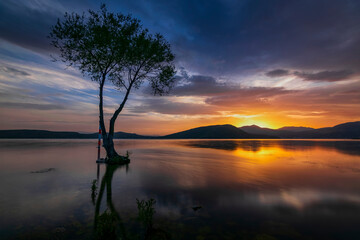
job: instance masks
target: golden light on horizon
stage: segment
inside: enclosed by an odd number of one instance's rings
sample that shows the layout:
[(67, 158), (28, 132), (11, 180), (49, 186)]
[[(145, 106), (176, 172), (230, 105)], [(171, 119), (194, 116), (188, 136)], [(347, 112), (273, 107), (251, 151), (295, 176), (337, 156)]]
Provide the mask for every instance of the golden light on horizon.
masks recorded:
[(256, 125), (263, 128), (274, 128), (274, 125), (268, 121), (266, 120), (262, 120), (250, 118), (247, 118), (239, 120), (234, 124), (237, 127), (239, 127), (251, 125)]

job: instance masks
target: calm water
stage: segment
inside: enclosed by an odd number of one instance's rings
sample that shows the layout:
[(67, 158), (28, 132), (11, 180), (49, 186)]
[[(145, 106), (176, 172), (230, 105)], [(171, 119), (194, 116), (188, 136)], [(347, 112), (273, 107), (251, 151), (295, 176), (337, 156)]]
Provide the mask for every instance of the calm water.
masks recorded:
[[(92, 182), (97, 179), (96, 140), (0, 140), (0, 239), (93, 239), (95, 230), (112, 226), (118, 236), (129, 239), (144, 239), (145, 229), (137, 218), (138, 211), (136, 199), (148, 200), (152, 198), (156, 200), (153, 227), (173, 239), (360, 239), (360, 141), (249, 140), (120, 140), (116, 142), (118, 151), (124, 154), (128, 149), (131, 153), (131, 163), (126, 167), (100, 166), (97, 188), (92, 190)], [(192, 210), (194, 206), (202, 207), (196, 211)]]

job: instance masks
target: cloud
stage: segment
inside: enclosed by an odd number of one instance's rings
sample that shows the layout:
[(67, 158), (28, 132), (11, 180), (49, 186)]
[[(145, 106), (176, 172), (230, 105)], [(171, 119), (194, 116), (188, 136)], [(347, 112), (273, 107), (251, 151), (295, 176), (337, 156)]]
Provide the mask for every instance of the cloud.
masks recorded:
[(226, 93), (216, 96), (212, 96), (206, 99), (206, 103), (208, 104), (226, 107), (244, 107), (248, 108), (249, 106), (256, 107), (262, 106), (266, 106), (270, 105), (273, 100), (281, 95), (292, 94), (298, 91), (293, 90), (287, 90), (281, 87), (276, 88), (256, 87), (251, 87), (247, 88), (239, 88), (230, 92)]
[(23, 76), (29, 76), (32, 75), (28, 73), (28, 72), (16, 69), (11, 67), (1, 66), (0, 67), (0, 72), (4, 72), (16, 75)]
[[(173, 0), (143, 1), (124, 0), (108, 2), (108, 9), (114, 12), (131, 13), (153, 32), (160, 32), (168, 39), (176, 56), (176, 64), (181, 75), (177, 77), (178, 84), (171, 92), (169, 97), (155, 99), (146, 94), (133, 92), (125, 110), (127, 124), (142, 123), (132, 129), (147, 127), (142, 122), (153, 121), (147, 132), (154, 131), (155, 122), (168, 121), (167, 131), (173, 132), (171, 123), (177, 121), (179, 129), (185, 124), (189, 127), (204, 124), (207, 120), (195, 122), (186, 120), (198, 116), (215, 116), (226, 115), (240, 118), (270, 112), (277, 115), (284, 122), (287, 115), (300, 119), (314, 118), (312, 112), (321, 112), (312, 123), (322, 122), (327, 125), (328, 118), (347, 121), (358, 117), (360, 83), (355, 77), (360, 66), (360, 33), (357, 26), (360, 21), (360, 2), (356, 0), (336, 0), (270, 1), (266, 0), (252, 1), (225, 1), (211, 0), (207, 1)], [(72, 69), (63, 70), (61, 66), (51, 63), (48, 56), (52, 51), (47, 38), (50, 28), (65, 11), (82, 13), (88, 9), (99, 10), (99, 3), (95, 1), (46, 0), (30, 1), (23, 0), (15, 1), (5, 0), (0, 2), (0, 55), (2, 60), (0, 70), (0, 99), (3, 107), (2, 116), (10, 124), (15, 124), (7, 114), (12, 110), (15, 120), (20, 108), (28, 111), (18, 119), (35, 118), (34, 113), (64, 107), (60, 112), (52, 111), (43, 115), (48, 119), (62, 119), (65, 111), (65, 118), (75, 122), (80, 115), (89, 120), (93, 115), (95, 128), (97, 120), (98, 86), (80, 76), (79, 71)], [(105, 113), (112, 113), (119, 101), (119, 95), (112, 91), (112, 86), (106, 86)], [(329, 83), (350, 79), (339, 84)], [(75, 127), (83, 128), (80, 124)]]
[(35, 51), (44, 53), (50, 51), (50, 45), (47, 37), (51, 24), (56, 23), (56, 17), (53, 12), (42, 11), (34, 7), (30, 4), (17, 4), (16, 1), (5, 1), (0, 4), (2, 19), (0, 23), (1, 38), (7, 41), (15, 44)]
[(154, 112), (163, 114), (182, 115), (201, 115), (206, 114), (208, 115), (217, 114), (216, 109), (209, 106), (207, 106), (203, 103), (195, 103), (177, 102), (173, 100), (163, 97), (155, 99), (156, 98), (150, 99), (143, 99), (142, 104), (129, 108), (129, 111), (135, 113), (145, 113)]
[[(271, 1), (209, 1), (206, 5), (201, 1), (174, 1), (170, 4), (166, 1), (159, 1), (148, 8), (148, 12), (156, 9), (162, 20), (166, 16), (175, 27), (170, 34), (179, 62), (183, 63), (186, 68), (201, 74), (219, 75), (241, 74), (245, 71), (260, 69), (270, 66), (278, 66), (312, 70), (329, 68), (360, 67), (360, 62), (356, 53), (360, 51), (360, 33), (356, 27), (360, 19), (359, 13), (360, 5), (358, 1), (344, 1), (340, 0), (316, 1), (307, 0), (298, 2), (294, 1)], [(161, 25), (160, 21), (156, 22)]]
[(27, 109), (46, 110), (57, 110), (66, 109), (66, 107), (64, 105), (60, 104), (42, 104), (30, 103), (12, 102), (0, 102), (0, 107), (5, 108)]
[(353, 72), (349, 70), (341, 70), (337, 71), (323, 71), (314, 73), (298, 72), (299, 71), (294, 72), (294, 75), (299, 77), (305, 80), (312, 81), (322, 81), (333, 82), (337, 81), (348, 80), (349, 77), (353, 75)]
[(296, 92), (290, 95), (285, 96), (279, 100), (283, 102), (281, 107), (286, 107), (290, 108), (295, 105), (297, 106), (292, 108), (297, 109), (302, 107), (307, 108), (316, 107), (330, 109), (335, 108), (340, 105), (345, 106), (353, 107), (353, 110), (356, 109), (355, 105), (360, 105), (360, 91), (356, 90), (360, 88), (360, 80), (355, 82), (351, 82), (347, 84), (326, 86), (318, 87), (306, 90)]
[[(70, 68), (65, 71), (60, 68), (47, 67), (46, 65), (38, 64), (30, 63), (32, 64), (19, 63), (7, 61), (0, 61), (1, 66), (0, 67), (0, 72), (6, 73), (0, 75), (0, 79), (4, 82), (10, 82), (14, 84), (24, 84), (24, 80), (32, 84), (38, 84), (39, 86), (52, 88), (60, 90), (72, 91), (79, 90), (97, 90), (97, 84), (71, 71), (74, 70)], [(6, 74), (16, 75), (14, 76), (10, 76)]]
[(266, 76), (274, 78), (275, 77), (281, 77), (289, 75), (291, 73), (287, 70), (283, 69), (276, 69), (265, 73)]
[(181, 82), (181, 85), (178, 84), (172, 91), (171, 94), (179, 96), (205, 96), (212, 95), (224, 92), (231, 90), (231, 87), (223, 83), (221, 83), (217, 82), (215, 78), (211, 76), (195, 75), (188, 77), (185, 81)]
[[(249, 71), (259, 70), (273, 66), (312, 71), (318, 69), (350, 68), (357, 70), (360, 66), (360, 62), (357, 54), (360, 50), (360, 33), (357, 27), (360, 20), (360, 3), (356, 0), (345, 1), (341, 0), (297, 1), (269, 1), (265, 0), (253, 1), (204, 1), (181, 0), (167, 1), (163, 0), (155, 1), (137, 1), (125, 0), (107, 3), (109, 10), (116, 12), (131, 13), (142, 20), (144, 24), (150, 31), (163, 33), (171, 44), (177, 57), (177, 63), (201, 75), (210, 75), (215, 76), (239, 74)], [(32, 3), (23, 0), (19, 5), (16, 1), (3, 0), (0, 5), (2, 20), (0, 24), (1, 38), (13, 43), (42, 53), (52, 51), (46, 38), (50, 28), (65, 11), (75, 11), (80, 13), (89, 8), (98, 9), (98, 2), (90, 1), (39, 1)]]
[[(142, 104), (132, 108), (131, 111), (139, 113), (154, 112), (165, 114), (193, 115), (209, 114), (221, 114), (221, 112), (228, 111), (230, 116), (233, 109), (231, 108), (240, 106), (243, 107), (248, 108), (248, 106), (267, 106), (275, 98), (281, 95), (293, 93), (298, 91), (292, 90), (288, 90), (281, 87), (246, 87), (239, 85), (232, 84), (227, 84), (218, 80), (211, 76), (195, 75), (189, 76), (186, 72), (181, 74), (185, 77), (178, 76), (178, 85), (170, 92), (173, 97), (163, 98), (146, 98), (142, 100)], [(240, 109), (236, 112), (239, 113)]]
[(182, 84), (177, 86), (172, 90), (171, 94), (177, 96), (198, 96), (207, 97), (206, 102), (212, 104), (214, 99), (222, 99), (235, 97), (237, 99), (243, 99), (252, 98), (252, 100), (261, 98), (272, 97), (281, 94), (293, 92), (292, 90), (287, 90), (281, 87), (248, 87), (242, 86), (238, 84), (231, 84), (224, 82), (219, 81), (212, 76), (192, 75), (185, 80)]
[(266, 76), (274, 78), (275, 77), (279, 77), (288, 76), (292, 75), (304, 79), (302, 80), (313, 81), (333, 82), (338, 81), (347, 80), (352, 76), (354, 75), (354, 72), (350, 70), (329, 70), (316, 72), (292, 71), (285, 69), (276, 69), (265, 73)]
[(98, 102), (96, 94), (92, 94), (91, 83), (88, 89), (84, 87), (77, 88), (78, 83), (72, 83), (76, 78), (70, 75), (60, 74), (56, 71), (50, 72), (40, 68), (32, 67), (28, 67), (24, 69), (21, 65), (12, 65), (12, 67), (3, 65), (0, 70), (6, 74), (0, 76), (0, 107), (8, 109), (21, 109), (25, 111), (38, 110), (61, 110), (63, 109), (75, 112), (81, 110), (85, 112), (95, 108)]
[(20, 0), (16, 1), (6, 0), (0, 1), (0, 13), (1, 17), (0, 26), (1, 37), (0, 38), (9, 42), (36, 52), (41, 53), (46, 55), (55, 51), (55, 49), (50, 46), (50, 42), (47, 37), (50, 31), (50, 27), (56, 23), (57, 19), (62, 17), (67, 10), (69, 12), (76, 11), (80, 13), (89, 7), (89, 3), (81, 1), (74, 1), (64, 0), (60, 1), (54, 0), (40, 0), (34, 1)]
[[(265, 110), (269, 112), (275, 112), (281, 116), (286, 116), (299, 119), (302, 118), (309, 122), (313, 122), (315, 124), (323, 124), (323, 126), (329, 126), (329, 121), (333, 121), (337, 119), (335, 124), (348, 121), (356, 121), (360, 119), (360, 112), (355, 110), (360, 108), (360, 91), (355, 89), (360, 89), (360, 81), (355, 82), (345, 82), (340, 85), (321, 86), (311, 89), (298, 91), (291, 94), (282, 95), (274, 99)], [(313, 119), (318, 119), (315, 121), (311, 120)]]

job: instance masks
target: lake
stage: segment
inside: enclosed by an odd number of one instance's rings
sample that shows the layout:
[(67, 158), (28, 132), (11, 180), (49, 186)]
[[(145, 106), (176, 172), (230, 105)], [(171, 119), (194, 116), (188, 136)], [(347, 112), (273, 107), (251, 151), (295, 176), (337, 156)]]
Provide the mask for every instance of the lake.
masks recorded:
[[(167, 140), (116, 140), (116, 147), (119, 153), (130, 152), (131, 164), (121, 167), (95, 164), (97, 153), (97, 140), (0, 140), (0, 239), (73, 239), (112, 238), (143, 239), (150, 229), (160, 239), (247, 239), (360, 239), (360, 140)], [(157, 202), (149, 205), (156, 211), (151, 220), (151, 226), (138, 216), (137, 199), (150, 203), (151, 198)]]

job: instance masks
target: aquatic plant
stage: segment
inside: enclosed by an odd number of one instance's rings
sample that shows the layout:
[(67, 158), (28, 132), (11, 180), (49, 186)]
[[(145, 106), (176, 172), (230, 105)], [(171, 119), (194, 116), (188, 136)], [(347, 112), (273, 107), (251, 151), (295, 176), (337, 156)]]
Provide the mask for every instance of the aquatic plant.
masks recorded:
[(136, 199), (138, 210), (138, 219), (146, 228), (151, 227), (152, 227), (153, 219), (153, 215), (155, 214), (155, 210), (154, 206), (156, 202), (155, 200), (151, 198), (148, 201)]
[(95, 179), (92, 181), (91, 192), (91, 197), (93, 205), (95, 205), (96, 198), (97, 194), (97, 188), (98, 190), (97, 181), (98, 183), (97, 179)]

